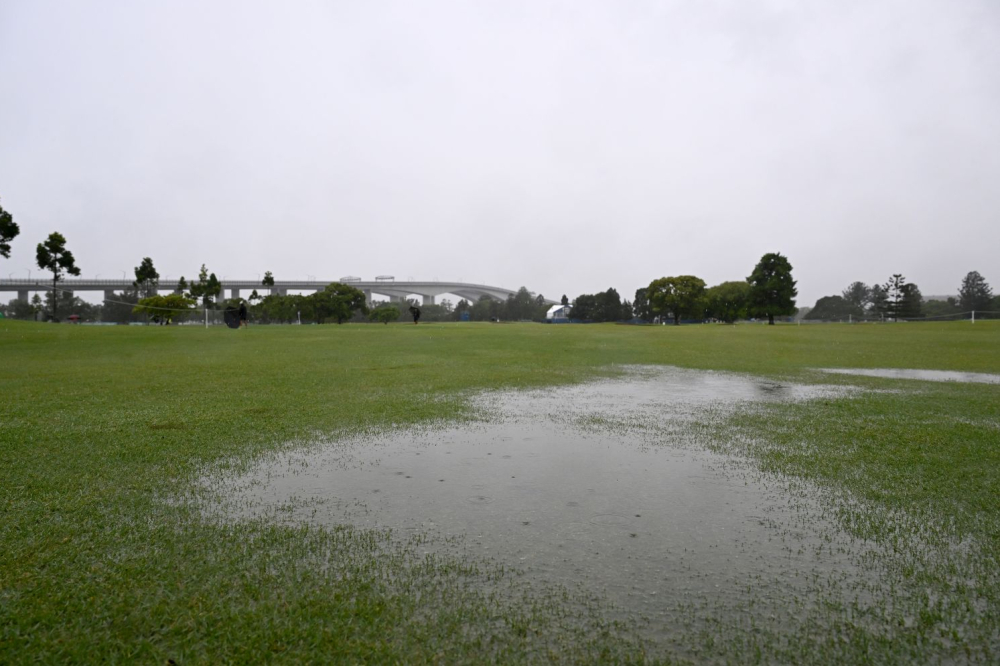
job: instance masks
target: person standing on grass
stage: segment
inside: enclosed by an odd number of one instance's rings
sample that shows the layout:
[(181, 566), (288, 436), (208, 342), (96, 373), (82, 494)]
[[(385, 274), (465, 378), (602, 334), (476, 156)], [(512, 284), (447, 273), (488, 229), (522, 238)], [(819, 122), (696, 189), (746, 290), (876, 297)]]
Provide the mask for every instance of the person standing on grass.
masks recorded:
[(409, 309), (410, 312), (413, 317), (414, 324), (418, 324), (418, 321), (420, 317), (421, 313), (420, 309), (415, 306), (410, 306)]
[(248, 327), (248, 316), (247, 311), (246, 302), (241, 302), (238, 313), (239, 319), (239, 323), (241, 327)]

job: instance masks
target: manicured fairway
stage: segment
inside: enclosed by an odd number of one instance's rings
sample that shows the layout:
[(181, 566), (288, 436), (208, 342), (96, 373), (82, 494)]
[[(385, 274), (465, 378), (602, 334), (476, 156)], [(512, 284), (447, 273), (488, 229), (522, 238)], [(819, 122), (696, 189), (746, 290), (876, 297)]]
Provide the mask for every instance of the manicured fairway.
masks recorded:
[(467, 395), (481, 389), (524, 388), (577, 382), (615, 372), (616, 365), (658, 364), (729, 371), (871, 389), (853, 397), (761, 407), (697, 424), (705, 446), (831, 491), (830, 511), (846, 530), (871, 542), (886, 588), (872, 591), (900, 602), (880, 607), (877, 617), (859, 617), (849, 609), (829, 609), (829, 623), (810, 632), (781, 636), (728, 625), (690, 634), (704, 659), (774, 662), (961, 660), (987, 662), (1000, 660), (1000, 386), (821, 375), (813, 367), (914, 368), (1000, 373), (1000, 322), (876, 325), (630, 327), (462, 324), (256, 327), (240, 331), (191, 327), (88, 327), (0, 321), (0, 663), (39, 661), (245, 662), (265, 660), (312, 661), (634, 661), (672, 658), (670, 653), (649, 654), (597, 599), (583, 615), (556, 592), (527, 589), (514, 574), (491, 562), (420, 555), (419, 536), (407, 542), (369, 531), (280, 526), (263, 520), (224, 526), (202, 519), (192, 488), (209, 464), (245, 464), (261, 454), (320, 433), (334, 437), (470, 416)]

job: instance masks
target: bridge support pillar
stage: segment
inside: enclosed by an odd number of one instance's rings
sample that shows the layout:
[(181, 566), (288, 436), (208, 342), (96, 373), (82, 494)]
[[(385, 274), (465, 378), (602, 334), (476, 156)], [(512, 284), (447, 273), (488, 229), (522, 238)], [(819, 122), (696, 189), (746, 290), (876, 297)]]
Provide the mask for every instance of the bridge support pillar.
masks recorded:
[(392, 303), (400, 303), (403, 301), (402, 297), (394, 295), (389, 295), (389, 301)]
[(18, 300), (19, 300), (27, 304), (29, 300), (28, 295), (28, 290), (18, 290), (17, 295), (18, 293)]
[(363, 290), (363, 291), (365, 298), (366, 304), (370, 307), (372, 304), (372, 293), (370, 289)]
[(422, 303), (424, 306), (431, 305), (435, 305), (435, 296), (431, 295), (422, 295)]
[(104, 300), (107, 301), (115, 300), (115, 292), (112, 290), (104, 290)]
[(231, 297), (235, 299), (239, 299), (240, 297), (240, 289), (235, 288), (231, 290)]

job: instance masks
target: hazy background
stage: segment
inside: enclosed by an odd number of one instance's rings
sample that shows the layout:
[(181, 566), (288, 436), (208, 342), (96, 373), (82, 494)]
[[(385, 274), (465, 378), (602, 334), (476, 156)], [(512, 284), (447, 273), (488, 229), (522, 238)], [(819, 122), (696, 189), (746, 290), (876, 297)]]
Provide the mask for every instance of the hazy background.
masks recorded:
[(0, 260), (0, 277), (36, 275), (33, 247), (53, 230), (63, 232), (85, 277), (117, 278), (150, 255), (167, 283), (195, 275), (202, 262), (220, 277), (250, 279), (270, 269), (278, 280), (392, 274), (398, 278), (461, 280), (514, 288), (522, 285), (555, 299), (616, 287), (624, 298), (660, 275), (696, 274), (710, 284), (747, 277), (763, 252), (779, 251), (791, 258), (804, 306), (857, 280), (880, 282), (900, 271), (926, 294), (956, 294), (961, 278), (974, 268), (1000, 288), (1000, 4), (993, 0), (646, 2), (375, 2), (57, 2), (2, 0), (0, 15), (0, 202), (22, 227), (10, 260)]

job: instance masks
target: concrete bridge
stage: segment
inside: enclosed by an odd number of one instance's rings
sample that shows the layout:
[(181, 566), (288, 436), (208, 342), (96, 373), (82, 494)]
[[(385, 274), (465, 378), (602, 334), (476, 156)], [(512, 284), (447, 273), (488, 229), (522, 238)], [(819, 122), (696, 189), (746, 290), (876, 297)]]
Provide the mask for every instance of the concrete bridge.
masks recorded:
[[(255, 289), (262, 295), (269, 293), (286, 294), (289, 290), (302, 291), (320, 291), (332, 282), (341, 282), (361, 290), (370, 304), (375, 295), (383, 296), (394, 302), (400, 302), (412, 296), (419, 296), (423, 304), (433, 304), (439, 296), (448, 293), (475, 303), (483, 294), (502, 301), (517, 292), (505, 288), (469, 283), (430, 281), (396, 281), (387, 276), (373, 281), (365, 281), (355, 278), (343, 278), (336, 280), (275, 281), (273, 287), (263, 286), (256, 280), (225, 280), (222, 284), (221, 298), (225, 298), (226, 290), (232, 298), (245, 296)], [(99, 279), (67, 278), (59, 281), (59, 289), (72, 293), (83, 292), (103, 292), (104, 300), (114, 300), (114, 292), (132, 288), (132, 279)], [(16, 292), (18, 299), (28, 302), (30, 292), (44, 292), (52, 289), (52, 281), (43, 279), (0, 279), (0, 292)], [(174, 292), (177, 285), (166, 285), (161, 283), (158, 291)], [(545, 300), (550, 305), (555, 301)]]

